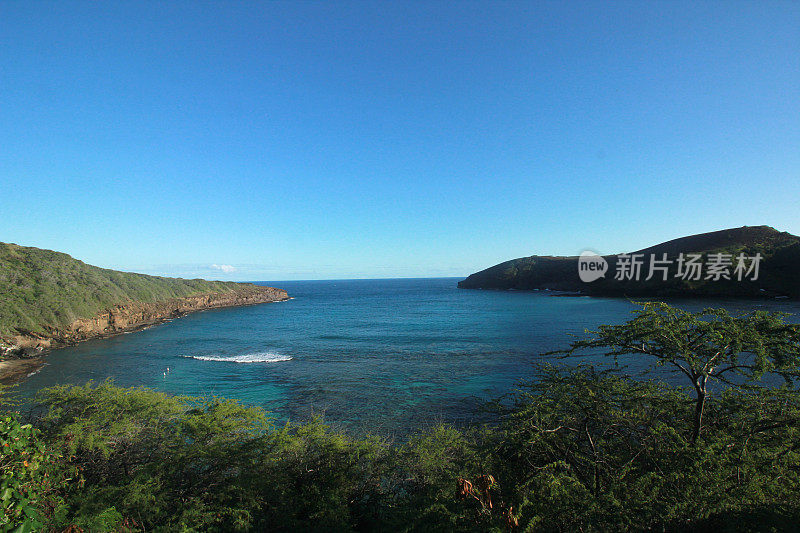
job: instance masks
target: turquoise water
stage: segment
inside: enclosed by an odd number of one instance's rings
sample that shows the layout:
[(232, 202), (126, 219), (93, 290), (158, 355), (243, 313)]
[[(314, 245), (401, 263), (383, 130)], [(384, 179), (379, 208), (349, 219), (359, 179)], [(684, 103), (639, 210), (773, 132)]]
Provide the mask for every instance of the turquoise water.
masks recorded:
[[(21, 385), (21, 394), (29, 396), (42, 387), (64, 383), (81, 383), (113, 377), (119, 385), (143, 385), (174, 394), (213, 395), (236, 398), (265, 408), (280, 420), (301, 420), (320, 413), (330, 422), (351, 430), (398, 434), (441, 421), (466, 422), (474, 418), (478, 402), (511, 391), (519, 380), (530, 376), (533, 362), (545, 360), (541, 353), (566, 346), (573, 337), (600, 324), (624, 322), (635, 307), (625, 299), (550, 296), (544, 292), (484, 291), (456, 289), (457, 278), (421, 279), (267, 282), (262, 284), (285, 288), (294, 299), (286, 302), (200, 312), (142, 331), (84, 343), (50, 353), (46, 367)], [(691, 309), (720, 305), (736, 310), (769, 309), (800, 313), (800, 304), (792, 302), (714, 301), (675, 300), (674, 304)]]

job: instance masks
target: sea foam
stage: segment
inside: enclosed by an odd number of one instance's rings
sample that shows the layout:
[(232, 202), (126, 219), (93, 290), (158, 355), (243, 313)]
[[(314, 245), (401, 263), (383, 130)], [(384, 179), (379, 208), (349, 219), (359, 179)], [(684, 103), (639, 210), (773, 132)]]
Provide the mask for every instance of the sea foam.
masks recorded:
[(206, 361), (243, 363), (269, 363), (287, 361), (292, 360), (293, 357), (273, 352), (258, 352), (254, 353), (236, 356), (203, 356), (199, 355), (195, 356), (183, 356), (186, 357)]

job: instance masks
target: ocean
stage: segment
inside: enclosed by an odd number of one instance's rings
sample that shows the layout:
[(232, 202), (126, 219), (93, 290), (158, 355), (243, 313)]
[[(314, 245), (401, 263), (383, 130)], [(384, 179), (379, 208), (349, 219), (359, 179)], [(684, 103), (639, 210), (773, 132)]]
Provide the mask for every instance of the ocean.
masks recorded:
[[(318, 414), (333, 425), (350, 432), (398, 436), (442, 422), (462, 424), (479, 419), (482, 403), (513, 391), (520, 381), (531, 378), (538, 361), (565, 362), (543, 353), (562, 348), (598, 325), (625, 322), (637, 306), (623, 298), (559, 297), (547, 292), (457, 290), (457, 278), (419, 279), (258, 282), (286, 289), (293, 299), (284, 302), (198, 312), (148, 329), (52, 351), (44, 368), (21, 384), (18, 392), (27, 399), (45, 386), (112, 379), (120, 386), (145, 386), (172, 394), (228, 397), (265, 408), (278, 422), (306, 420)], [(735, 312), (762, 309), (800, 313), (799, 302), (683, 299), (669, 302), (691, 310), (722, 305)], [(630, 358), (628, 372), (639, 372), (646, 367), (643, 359)], [(581, 359), (601, 364), (608, 360), (599, 354)], [(672, 381), (670, 373), (657, 376)]]

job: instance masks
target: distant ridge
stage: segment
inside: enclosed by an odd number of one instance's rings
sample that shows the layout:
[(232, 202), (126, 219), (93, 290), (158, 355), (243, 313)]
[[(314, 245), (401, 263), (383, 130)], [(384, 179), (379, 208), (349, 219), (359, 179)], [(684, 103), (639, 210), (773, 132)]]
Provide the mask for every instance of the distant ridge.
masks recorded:
[(204, 309), (279, 301), (289, 298), (285, 290), (251, 284), (162, 277), (123, 272), (91, 266), (60, 252), (0, 242), (0, 356), (30, 355), (48, 348), (70, 344), (82, 340), (133, 330), (190, 312)]
[(591, 295), (610, 295), (639, 297), (650, 296), (784, 297), (796, 299), (800, 297), (800, 237), (765, 226), (745, 226), (673, 239), (632, 253), (644, 254), (643, 274), (648, 273), (650, 253), (659, 257), (666, 252), (669, 259), (676, 259), (679, 253), (700, 253), (706, 261), (709, 255), (717, 253), (752, 256), (760, 252), (762, 259), (757, 280), (686, 280), (675, 277), (678, 265), (672, 264), (666, 282), (656, 276), (649, 281), (641, 280), (614, 280), (618, 256), (604, 256), (610, 267), (605, 277), (589, 283), (581, 282), (578, 273), (578, 257), (532, 256), (507, 261), (473, 274), (457, 284), (460, 288), (487, 289), (550, 290), (574, 292)]

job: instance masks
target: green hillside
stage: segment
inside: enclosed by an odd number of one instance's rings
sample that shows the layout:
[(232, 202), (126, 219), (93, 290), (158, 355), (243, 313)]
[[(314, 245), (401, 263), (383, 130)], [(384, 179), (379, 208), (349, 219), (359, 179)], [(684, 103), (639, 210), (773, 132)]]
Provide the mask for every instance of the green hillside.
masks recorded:
[[(604, 256), (610, 267), (605, 277), (590, 283), (584, 283), (578, 277), (578, 257), (531, 256), (507, 261), (473, 274), (458, 284), (460, 288), (509, 289), (529, 290), (536, 289), (571, 291), (599, 295), (654, 296), (678, 296), (775, 297), (780, 296), (800, 298), (800, 237), (765, 226), (745, 226), (679, 238), (633, 252), (645, 256), (640, 281), (614, 279), (617, 263), (617, 255)], [(733, 256), (743, 253), (749, 258), (759, 252), (762, 258), (758, 279), (685, 280), (676, 277), (677, 266), (674, 261), (680, 253), (700, 253), (706, 261), (710, 254), (729, 254)], [(651, 253), (658, 259), (665, 253), (672, 262), (667, 280), (656, 278), (645, 281)]]
[(7, 339), (15, 333), (44, 334), (50, 328), (63, 328), (79, 318), (89, 318), (112, 306), (133, 302), (154, 302), (201, 294), (231, 292), (242, 289), (243, 284), (231, 282), (218, 282), (199, 279), (188, 280), (114, 271), (88, 265), (64, 253), (0, 242), (0, 339)]

